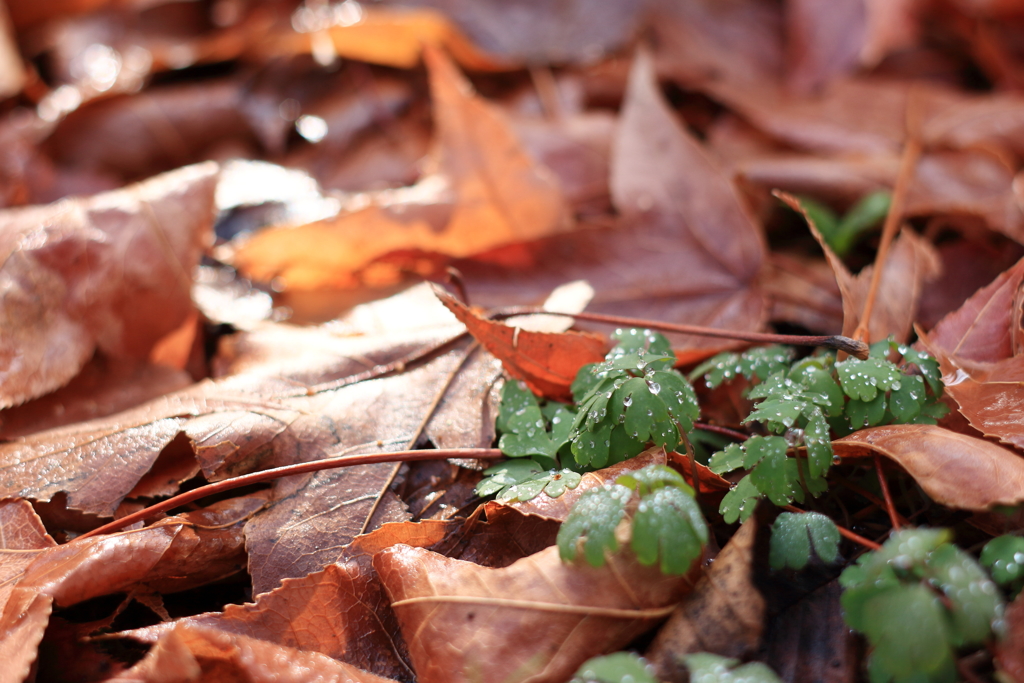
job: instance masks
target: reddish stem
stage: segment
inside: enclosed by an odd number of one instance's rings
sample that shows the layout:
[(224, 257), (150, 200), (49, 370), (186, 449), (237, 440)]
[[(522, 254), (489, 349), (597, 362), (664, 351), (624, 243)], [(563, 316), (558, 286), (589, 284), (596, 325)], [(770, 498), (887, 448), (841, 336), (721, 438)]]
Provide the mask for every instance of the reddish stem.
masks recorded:
[(542, 314), (573, 317), (575, 319), (631, 327), (647, 328), (670, 332), (675, 332), (708, 337), (729, 339), (757, 343), (770, 343), (809, 346), (823, 346), (840, 350), (861, 359), (868, 359), (869, 348), (867, 344), (841, 335), (790, 335), (729, 330), (619, 316), (590, 313), (566, 313), (549, 311), (534, 307), (517, 307), (509, 309), (502, 309), (492, 315), (495, 319), (527, 314)]
[(890, 517), (892, 525), (894, 531), (898, 531), (901, 527), (898, 513), (896, 511), (883, 470), (880, 457), (877, 454), (873, 456), (877, 475), (885, 504), (886, 509)]
[(697, 429), (723, 435), (741, 441), (747, 440), (752, 435), (740, 431), (725, 427), (700, 422), (696, 422), (693, 426)]
[(341, 467), (389, 462), (410, 462), (456, 458), (479, 459), (500, 459), (505, 457), (499, 449), (466, 448), (462, 449), (410, 450), (329, 458), (270, 469), (243, 475), (200, 487), (178, 495), (87, 532), (77, 538), (84, 538), (114, 532), (135, 523), (202, 498), (244, 486), (273, 480), (282, 477), (308, 473)]
[[(837, 529), (842, 536), (871, 550), (879, 550), (882, 546), (851, 531), (840, 525), (836, 524)], [(807, 512), (792, 505), (784, 505), (782, 509), (801, 514)]]

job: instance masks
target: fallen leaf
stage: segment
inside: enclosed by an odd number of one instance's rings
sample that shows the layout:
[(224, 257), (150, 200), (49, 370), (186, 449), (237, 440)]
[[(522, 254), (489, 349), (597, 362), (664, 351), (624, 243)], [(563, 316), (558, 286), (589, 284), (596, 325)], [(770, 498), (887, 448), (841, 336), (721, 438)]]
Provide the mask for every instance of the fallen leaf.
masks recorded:
[[(499, 307), (541, 302), (553, 288), (574, 280), (586, 280), (596, 292), (588, 311), (739, 330), (761, 329), (767, 309), (759, 281), (765, 256), (764, 235), (742, 204), (736, 188), (717, 168), (699, 143), (683, 130), (657, 90), (649, 57), (639, 56), (634, 63), (622, 119), (613, 146), (611, 187), (613, 200), (624, 219), (619, 227), (610, 229), (582, 229), (523, 247), (534, 266), (511, 268), (463, 260), (456, 263), (465, 278), (472, 302)], [(724, 346), (720, 340), (684, 335), (670, 335), (675, 349), (711, 352)]]
[(594, 334), (574, 332), (549, 333), (524, 330), (482, 317), (436, 286), (435, 294), (467, 328), (477, 341), (501, 361), (507, 372), (515, 378), (523, 380), (535, 393), (559, 400), (571, 399), (570, 387), (579, 369), (585, 364), (599, 362), (604, 358), (605, 342)]
[(390, 597), (405, 636), (419, 681), (527, 680), (536, 681), (565, 681), (583, 661), (591, 656), (618, 649), (656, 624), (691, 585), (686, 577), (663, 577), (656, 568), (642, 568), (632, 560), (613, 557), (606, 568), (562, 564), (555, 546), (518, 561), (506, 568), (494, 569), (447, 558), (422, 549), (399, 545), (376, 554), (373, 562)]
[(1024, 343), (1024, 335), (1020, 321), (1014, 319), (1013, 313), (1024, 277), (1024, 258), (972, 295), (958, 310), (944, 316), (927, 335), (927, 344), (933, 349), (955, 358), (974, 362), (991, 363), (1002, 361), (1020, 352)]
[(304, 225), (268, 229), (223, 250), (223, 255), (248, 276), (267, 281), (277, 277), (287, 287), (305, 289), (327, 286), (351, 286), (354, 277), (386, 282), (395, 264), (372, 267), (374, 261), (394, 252), (429, 252), (461, 257), (485, 252), (505, 244), (535, 239), (566, 229), (566, 207), (555, 178), (524, 151), (503, 114), (496, 107), (473, 94), (467, 81), (443, 54), (428, 47), (425, 54), (430, 76), (437, 132), (435, 158), (437, 173), (427, 175), (414, 187), (383, 192), (369, 198), (367, 208), (343, 210), (336, 217)]
[(186, 372), (169, 367), (127, 359), (113, 359), (97, 355), (66, 385), (51, 393), (21, 405), (0, 411), (0, 439), (9, 440), (36, 432), (103, 417), (134, 407), (155, 398), (192, 384), (192, 379)]
[(914, 0), (901, 0), (897, 2), (880, 2), (876, 0), (844, 0), (840, 2), (825, 2), (818, 0), (797, 0), (786, 6), (787, 32), (790, 62), (789, 84), (798, 91), (810, 91), (835, 77), (852, 71), (861, 66), (874, 66), (890, 51), (911, 46), (917, 41), (918, 23), (915, 16), (918, 3)]
[(255, 683), (300, 683), (313, 680), (337, 683), (387, 683), (392, 680), (374, 675), (315, 652), (303, 651), (203, 626), (182, 624), (167, 633), (135, 667), (108, 680), (124, 683), (164, 683), (169, 680), (243, 680)]
[(381, 586), (372, 571), (354, 562), (328, 565), (320, 571), (299, 579), (287, 579), (273, 591), (259, 595), (255, 602), (243, 605), (227, 605), (222, 613), (207, 613), (120, 634), (143, 642), (157, 644), (180, 626), (203, 628), (255, 639), (305, 652), (315, 652), (379, 675), (401, 680), (411, 680), (412, 673), (405, 661), (405, 647), (398, 633), (398, 626)]
[(0, 273), (5, 293), (0, 322), (7, 332), (0, 347), (0, 375), (3, 379), (0, 407), (16, 405), (65, 385), (98, 349), (110, 356), (144, 359), (161, 338), (175, 330), (191, 312), (190, 273), (210, 237), (217, 166), (203, 163), (162, 175), (123, 190), (47, 206), (5, 210), (2, 215), (4, 263)]
[(757, 521), (753, 518), (746, 521), (718, 555), (693, 590), (676, 609), (646, 651), (645, 657), (655, 668), (660, 681), (685, 681), (687, 669), (682, 663), (681, 655), (697, 652), (708, 652), (731, 658), (744, 658), (759, 648), (765, 617), (765, 602), (752, 582), (752, 567)]
[(456, 0), (387, 0), (387, 5), (426, 7), (433, 8), (452, 18), (477, 45), (509, 62), (520, 64), (579, 62), (593, 62), (624, 44), (639, 26), (646, 3), (638, 0), (620, 0), (609, 4), (590, 0), (569, 0), (560, 4), (557, 11), (545, 12), (543, 22), (531, 17), (530, 5), (510, 5), (499, 0), (480, 1)]
[(1024, 500), (1024, 459), (1007, 449), (984, 440), (929, 425), (891, 425), (861, 430), (833, 442), (834, 452), (841, 457), (861, 457), (876, 453), (889, 458), (906, 470), (929, 496), (939, 504), (958, 509), (981, 511), (1000, 505), (1014, 506)]
[(7, 98), (17, 94), (22, 88), (27, 80), (25, 67), (19, 52), (9, 13), (5, 4), (0, 10), (0, 98)]

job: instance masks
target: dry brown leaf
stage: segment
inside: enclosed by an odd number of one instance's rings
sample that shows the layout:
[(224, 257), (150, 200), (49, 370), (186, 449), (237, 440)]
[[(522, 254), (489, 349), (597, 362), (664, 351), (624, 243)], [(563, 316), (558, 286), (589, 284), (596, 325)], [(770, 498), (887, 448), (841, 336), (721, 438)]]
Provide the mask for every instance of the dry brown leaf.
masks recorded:
[(991, 283), (980, 289), (957, 310), (947, 315), (928, 333), (927, 342), (930, 348), (960, 360), (984, 363), (993, 363), (1005, 360), (1020, 352), (1022, 341), (1021, 321), (1014, 317), (1015, 304), (1024, 281), (1024, 260), (1021, 260), (994, 279)]
[(788, 43), (790, 62), (789, 83), (798, 91), (808, 91), (822, 85), (834, 77), (848, 73), (861, 66), (873, 66), (890, 51), (914, 45), (917, 37), (916, 9), (920, 3), (916, 0), (841, 0), (796, 0), (786, 5)]
[(374, 556), (374, 564), (389, 595), (407, 641), (419, 682), (487, 680), (547, 682), (563, 682), (588, 657), (618, 649), (659, 622), (691, 585), (688, 578), (663, 576), (657, 568), (646, 568), (615, 555), (603, 569), (562, 563), (554, 546), (498, 570), (447, 558), (426, 550), (397, 545)]
[(983, 511), (998, 505), (1014, 506), (1024, 500), (1024, 460), (1014, 452), (984, 440), (930, 425), (891, 425), (861, 430), (833, 442), (834, 451), (841, 457), (858, 457), (876, 453), (886, 456), (904, 468), (931, 498), (940, 504), (959, 509)]
[(3, 385), (0, 407), (15, 405), (58, 388), (76, 375), (97, 348), (110, 356), (145, 359), (160, 339), (178, 328), (192, 311), (190, 296), (191, 273), (210, 237), (217, 166), (210, 163), (176, 170), (122, 190), (47, 206), (5, 210), (0, 216), (3, 302), (0, 308), (0, 377)]
[(193, 380), (186, 372), (169, 367), (122, 358), (114, 359), (97, 355), (64, 387), (32, 401), (0, 412), (0, 438), (8, 440), (36, 432), (107, 416), (133, 407), (191, 384)]
[(226, 606), (223, 612), (203, 614), (121, 634), (148, 643), (157, 643), (181, 625), (209, 628), (307, 652), (316, 652), (376, 674), (402, 680), (410, 680), (413, 674), (404, 661), (406, 654), (397, 623), (381, 586), (370, 569), (354, 562), (327, 565), (323, 570), (300, 579), (287, 579), (275, 590), (259, 596), (254, 603)]
[[(386, 0), (385, 4), (434, 8), (452, 18), (478, 46), (514, 64), (542, 64), (572, 62), (592, 63), (606, 53), (623, 45), (638, 26), (647, 3), (637, 0), (618, 0), (614, 2), (596, 2), (592, 0), (569, 0), (560, 2), (556, 10), (551, 6), (511, 4), (496, 0)], [(540, 10), (543, 18), (539, 20), (532, 10)]]
[(524, 330), (482, 317), (436, 286), (435, 294), (467, 328), (477, 341), (502, 362), (507, 372), (513, 377), (524, 381), (535, 393), (559, 400), (571, 399), (570, 386), (582, 365), (603, 361), (606, 343), (601, 338), (589, 333), (572, 332), (552, 333)]
[(316, 652), (303, 651), (200, 625), (182, 624), (165, 634), (143, 659), (133, 668), (109, 680), (121, 683), (157, 683), (242, 680), (251, 683), (304, 683), (308, 681), (322, 681), (332, 683), (388, 683), (393, 680), (374, 675)]
[(752, 581), (752, 566), (757, 526), (756, 518), (746, 521), (725, 546), (695, 587), (660, 630), (645, 654), (646, 659), (655, 667), (659, 681), (688, 681), (686, 668), (680, 656), (695, 652), (708, 652), (731, 658), (743, 658), (755, 652), (760, 644), (765, 618), (765, 602)]
[(26, 81), (26, 71), (18, 48), (17, 41), (6, 4), (0, 4), (0, 98), (8, 98), (20, 92)]
[(336, 217), (309, 224), (265, 230), (225, 251), (232, 263), (248, 275), (263, 280), (278, 279), (289, 288), (308, 289), (329, 286), (349, 286), (362, 279), (368, 281), (393, 280), (397, 264), (368, 265), (392, 252), (426, 252), (462, 257), (484, 252), (503, 245), (542, 237), (565, 230), (567, 217), (564, 199), (554, 176), (525, 152), (501, 111), (472, 92), (468, 82), (441, 52), (428, 48), (425, 53), (430, 76), (437, 132), (435, 160), (438, 172), (427, 176), (411, 188), (380, 193), (370, 198), (367, 208), (345, 210)]

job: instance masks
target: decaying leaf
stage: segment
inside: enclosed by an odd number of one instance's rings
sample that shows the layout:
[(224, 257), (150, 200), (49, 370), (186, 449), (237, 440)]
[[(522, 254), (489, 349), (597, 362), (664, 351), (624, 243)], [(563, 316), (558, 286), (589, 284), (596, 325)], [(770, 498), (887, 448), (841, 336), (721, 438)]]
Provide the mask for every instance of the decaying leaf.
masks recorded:
[(515, 378), (523, 380), (535, 393), (559, 400), (571, 399), (570, 386), (583, 365), (600, 361), (604, 358), (605, 342), (597, 335), (569, 331), (559, 333), (533, 332), (483, 318), (439, 288), (435, 288), (435, 294), (481, 344), (504, 364), (506, 371)]
[(1024, 500), (1024, 459), (1013, 452), (985, 440), (929, 425), (889, 425), (861, 430), (833, 442), (834, 452), (841, 457), (856, 457), (876, 453), (886, 456), (904, 468), (930, 497), (940, 504), (959, 509), (983, 511), (998, 505), (1014, 506)]
[(182, 623), (165, 634), (142, 660), (133, 668), (111, 679), (123, 683), (162, 683), (169, 680), (181, 681), (204, 680), (244, 680), (256, 683), (270, 683), (274, 681), (299, 683), (312, 680), (335, 681), (339, 683), (388, 683), (392, 680), (371, 674), (316, 652), (298, 650), (242, 635), (229, 633), (210, 627)]
[(566, 228), (565, 201), (554, 177), (523, 150), (504, 116), (494, 105), (473, 94), (468, 83), (444, 54), (429, 48), (425, 53), (430, 75), (438, 138), (434, 159), (437, 170), (411, 188), (383, 192), (371, 198), (366, 208), (348, 209), (333, 218), (304, 225), (265, 230), (225, 252), (233, 264), (248, 275), (264, 280), (278, 278), (289, 287), (302, 289), (350, 285), (362, 278), (378, 282), (392, 266), (380, 265), (375, 272), (370, 263), (393, 252), (428, 252), (460, 257), (486, 252), (502, 245), (543, 237)]
[(662, 576), (656, 568), (644, 568), (632, 561), (618, 557), (610, 558), (611, 568), (597, 569), (582, 564), (565, 565), (554, 546), (518, 561), (506, 568), (494, 569), (447, 558), (422, 549), (398, 545), (377, 554), (373, 561), (396, 612), (420, 681), (524, 680), (562, 682), (589, 656), (617, 649), (657, 623), (690, 587), (690, 579)]
[(6, 210), (0, 219), (3, 225), (0, 249), (4, 259), (0, 274), (4, 295), (0, 313), (0, 326), (5, 330), (0, 344), (0, 408), (15, 405), (61, 387), (77, 373), (97, 349), (108, 355), (145, 359), (159, 339), (176, 330), (193, 310), (190, 298), (191, 273), (209, 239), (213, 215), (213, 194), (217, 173), (216, 164), (201, 164), (172, 172), (122, 190), (52, 205)]
[(645, 655), (658, 672), (659, 680), (670, 681), (684, 680), (687, 671), (680, 656), (694, 652), (708, 652), (732, 658), (742, 658), (756, 650), (760, 642), (765, 614), (764, 600), (752, 582), (751, 572), (757, 521), (752, 517), (746, 521), (719, 554), (691, 593), (675, 611), (658, 633)]

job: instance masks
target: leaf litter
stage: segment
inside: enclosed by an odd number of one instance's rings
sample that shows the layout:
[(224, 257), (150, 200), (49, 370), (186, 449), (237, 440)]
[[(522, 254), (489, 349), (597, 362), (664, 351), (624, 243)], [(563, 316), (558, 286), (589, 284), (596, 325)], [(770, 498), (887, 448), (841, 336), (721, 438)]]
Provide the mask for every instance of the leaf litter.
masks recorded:
[[(949, 526), (965, 550), (997, 528), (1020, 532), (1005, 508), (1024, 500), (1020, 391), (1022, 191), (1019, 28), (1002, 3), (736, 2), (565, 3), (561, 10), (486, 2), (211, 4), (12, 3), (0, 50), (2, 235), (0, 371), (0, 646), (6, 682), (46, 678), (55, 647), (96, 680), (195, 680), (204, 677), (352, 680), (562, 680), (607, 670), (588, 658), (627, 648), (648, 650), (633, 670), (675, 681), (687, 667), (709, 676), (768, 675), (762, 666), (708, 655), (768, 662), (789, 680), (813, 680), (834, 665), (850, 676), (890, 656), (884, 645), (863, 658), (843, 623), (836, 576), (860, 547), (877, 548), (898, 525)], [(908, 373), (839, 374), (867, 430), (834, 421), (828, 498), (794, 498), (823, 424), (780, 430), (770, 459), (786, 466), (785, 513), (746, 500), (739, 532), (718, 513), (721, 498), (743, 494), (743, 472), (721, 476), (710, 456), (752, 436), (745, 386), (696, 386), (702, 415), (673, 453), (655, 449), (606, 469), (586, 471), (566, 444), (558, 469), (520, 468), (545, 486), (570, 471), (577, 486), (550, 486), (528, 500), (477, 496), (485, 465), (473, 460), (362, 465), (291, 476), (185, 505), (111, 534), (76, 536), (181, 492), (248, 473), (342, 455), (493, 446), (503, 382), (524, 380), (548, 415), (566, 416), (577, 369), (603, 359), (609, 327), (563, 317), (542, 332), (509, 309), (539, 304), (560, 286), (582, 280), (592, 293), (569, 309), (746, 332), (769, 329), (895, 339), (885, 352)], [(622, 523), (602, 529), (619, 553), (565, 564), (554, 543), (577, 501), (636, 478), (650, 465), (672, 468), (699, 491), (693, 500), (673, 485), (650, 501), (699, 506), (711, 529), (703, 555), (684, 576), (664, 576), (631, 530), (662, 544), (651, 511), (623, 498)], [(782, 211), (771, 191), (792, 192), (841, 216), (867, 194), (903, 186), (883, 241), (896, 237), (882, 263), (871, 228), (847, 251)], [(1006, 611), (1005, 639), (953, 652), (962, 676), (1019, 675), (1020, 599)], [(921, 350), (935, 355), (952, 414), (933, 424), (889, 424), (894, 414), (918, 417), (900, 397), (937, 379), (920, 364)], [(683, 370), (733, 343), (677, 333), (670, 341)], [(837, 660), (793, 659), (812, 622), (826, 624), (814, 641), (844, 652)], [(307, 169), (299, 193), (268, 177), (286, 167)], [(897, 598), (921, 609), (926, 593), (911, 587)], [(755, 401), (782, 385), (760, 375)], [(922, 148), (908, 172), (900, 163), (908, 144)], [(243, 200), (221, 201), (230, 182), (246, 190)], [(843, 417), (832, 396), (806, 398)], [(857, 623), (876, 642), (886, 624)], [(803, 368), (834, 362), (800, 352)], [(431, 292), (426, 277), (459, 296)], [(811, 474), (828, 469), (814, 450)], [(979, 572), (964, 553), (956, 566)]]

